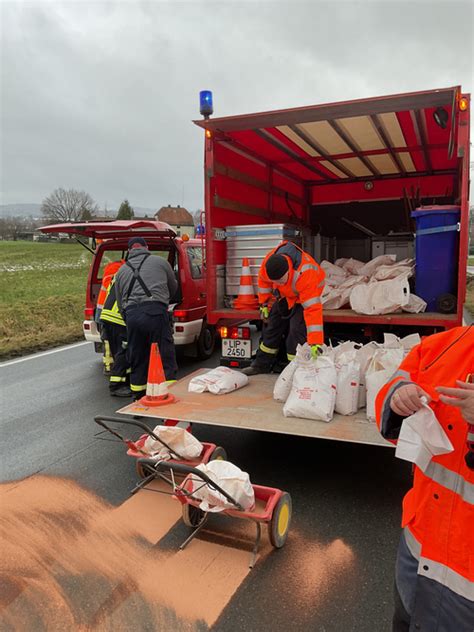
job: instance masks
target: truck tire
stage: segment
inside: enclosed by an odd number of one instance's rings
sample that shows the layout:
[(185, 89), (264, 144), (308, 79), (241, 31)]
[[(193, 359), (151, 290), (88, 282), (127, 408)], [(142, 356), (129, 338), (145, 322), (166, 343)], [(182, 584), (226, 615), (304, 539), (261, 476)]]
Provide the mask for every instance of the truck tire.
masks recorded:
[(216, 336), (216, 332), (214, 327), (207, 324), (208, 323), (203, 322), (203, 326), (200, 334), (196, 344), (197, 346), (197, 354), (199, 359), (205, 360), (211, 357), (215, 349)]

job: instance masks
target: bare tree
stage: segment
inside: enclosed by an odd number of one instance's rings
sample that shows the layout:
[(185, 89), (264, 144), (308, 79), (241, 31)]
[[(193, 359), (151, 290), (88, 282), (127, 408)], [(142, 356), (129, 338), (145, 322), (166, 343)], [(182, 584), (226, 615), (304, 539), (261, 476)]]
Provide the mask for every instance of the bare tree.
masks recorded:
[(72, 189), (66, 190), (62, 188), (58, 188), (49, 196), (43, 200), (41, 210), (45, 218), (50, 221), (66, 222), (79, 220), (83, 217), (84, 213), (89, 213), (92, 217), (98, 210), (98, 206), (89, 194), (83, 191), (79, 191)]

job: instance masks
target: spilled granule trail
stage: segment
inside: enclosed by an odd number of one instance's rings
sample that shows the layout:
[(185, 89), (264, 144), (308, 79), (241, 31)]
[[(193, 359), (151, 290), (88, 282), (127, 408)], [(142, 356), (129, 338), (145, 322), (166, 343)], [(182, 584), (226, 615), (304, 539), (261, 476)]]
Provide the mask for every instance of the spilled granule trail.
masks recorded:
[(205, 630), (208, 626), (185, 607), (184, 617), (178, 600), (175, 607), (167, 607), (166, 586), (173, 590), (173, 567), (165, 576), (159, 569), (167, 557), (155, 549), (122, 520), (117, 520), (117, 510), (70, 480), (36, 476), (20, 482), (0, 485), (0, 540), (2, 544), (0, 563), (0, 630), (115, 630), (143, 629), (187, 631)]

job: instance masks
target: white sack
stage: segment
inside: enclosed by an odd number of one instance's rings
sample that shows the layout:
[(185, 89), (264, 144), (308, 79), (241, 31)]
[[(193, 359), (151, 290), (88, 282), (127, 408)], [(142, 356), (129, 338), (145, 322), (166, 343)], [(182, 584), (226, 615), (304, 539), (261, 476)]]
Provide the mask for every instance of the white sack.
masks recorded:
[(322, 303), (326, 309), (339, 309), (343, 307), (349, 303), (351, 291), (351, 288), (341, 290), (339, 287), (335, 287), (325, 296), (322, 297)]
[(396, 255), (380, 255), (362, 266), (357, 272), (357, 274), (365, 276), (370, 277), (375, 273), (377, 269), (384, 265), (390, 265), (396, 262)]
[[(247, 511), (253, 509), (255, 502), (254, 491), (249, 479), (249, 475), (233, 464), (227, 461), (217, 460), (213, 460), (206, 464), (201, 464), (196, 467), (207, 475), (212, 481), (216, 483)], [(197, 476), (192, 476), (192, 496), (202, 500), (199, 506), (203, 511), (210, 512), (219, 512), (229, 508), (236, 508), (219, 492), (212, 489)]]
[(226, 367), (221, 366), (193, 378), (189, 381), (188, 392), (202, 393), (208, 391), (214, 394), (225, 394), (236, 390), (248, 384), (249, 378), (244, 374)]
[[(200, 441), (184, 428), (175, 426), (167, 426), (159, 425), (154, 428), (153, 432), (169, 446), (172, 450), (176, 450), (177, 454), (185, 459), (194, 459), (199, 457), (203, 450), (203, 445)], [(176, 458), (175, 454), (170, 454), (169, 450), (158, 441), (151, 436), (148, 436), (143, 445), (142, 450), (154, 458), (167, 460), (171, 458)]]
[(320, 267), (324, 270), (326, 276), (325, 279), (326, 284), (333, 285), (338, 285), (345, 280), (348, 275), (346, 271), (338, 266), (335, 265), (326, 260), (325, 260), (320, 263)]
[(391, 377), (397, 369), (402, 361), (404, 356), (404, 352), (402, 348), (397, 349), (380, 349), (375, 353), (367, 370), (366, 375), (366, 393), (367, 417), (369, 421), (375, 421), (375, 402), (377, 394), (382, 387)]
[[(289, 363), (279, 375), (276, 381), (273, 392), (273, 398), (277, 401), (285, 403), (291, 390), (294, 373), (297, 367), (296, 358)], [(300, 346), (299, 344), (297, 350), (297, 356), (298, 354), (298, 350)]]
[(396, 312), (403, 306), (408, 304), (410, 296), (410, 291), (408, 282), (405, 277), (400, 277), (391, 280), (376, 282), (372, 282), (368, 284), (355, 286), (352, 290), (350, 296), (350, 300), (351, 308), (358, 313), (371, 315), (376, 314), (387, 314)]
[(337, 376), (335, 366), (331, 359), (323, 355), (314, 360), (310, 359), (304, 362), (299, 362), (294, 374), (291, 391), (283, 408), (283, 412), (286, 417), (297, 417), (320, 420), (328, 422), (332, 419), (335, 405)]
[(404, 276), (409, 279), (413, 274), (413, 267), (401, 265), (397, 263), (398, 264), (380, 266), (375, 272), (372, 277), (372, 279), (380, 281), (396, 278), (400, 276)]
[(408, 417), (403, 421), (396, 449), (395, 456), (399, 458), (416, 464), (424, 472), (433, 456), (449, 453), (454, 449), (448, 437), (439, 423), (433, 411), (427, 404), (426, 398), (422, 398), (423, 402), (423, 407), (412, 415)]
[(356, 413), (358, 409), (359, 383), (360, 377), (360, 364), (355, 359), (355, 350), (340, 354), (336, 362), (337, 380), (337, 386), (335, 408), (336, 412), (343, 415), (351, 415)]
[(365, 266), (364, 262), (351, 258), (342, 264), (343, 269), (347, 271), (350, 275), (359, 275), (361, 269)]
[(408, 304), (402, 305), (402, 310), (406, 312), (413, 313), (418, 313), (425, 312), (427, 304), (423, 299), (411, 293), (409, 299)]
[(384, 337), (383, 348), (386, 349), (398, 349), (402, 347), (400, 339), (395, 334), (389, 333), (384, 333)]
[(372, 359), (377, 350), (380, 348), (380, 345), (373, 340), (360, 348), (356, 350), (356, 359), (360, 365), (359, 389), (358, 398), (358, 408), (362, 408), (366, 406), (366, 373)]
[(406, 355), (413, 348), (421, 342), (421, 338), (419, 334), (415, 333), (402, 338), (401, 341), (400, 341)]
[(350, 260), (347, 258), (339, 258), (334, 262), (334, 266), (335, 265), (339, 267), (343, 267), (345, 263), (346, 263)]

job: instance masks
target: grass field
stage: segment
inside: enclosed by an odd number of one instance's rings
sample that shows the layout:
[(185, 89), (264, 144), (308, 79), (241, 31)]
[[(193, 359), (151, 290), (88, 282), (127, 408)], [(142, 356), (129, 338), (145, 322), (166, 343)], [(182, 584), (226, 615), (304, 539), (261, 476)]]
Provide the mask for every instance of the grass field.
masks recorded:
[(78, 244), (18, 242), (0, 242), (0, 357), (5, 358), (82, 339), (82, 325), (87, 276), (92, 255)]

